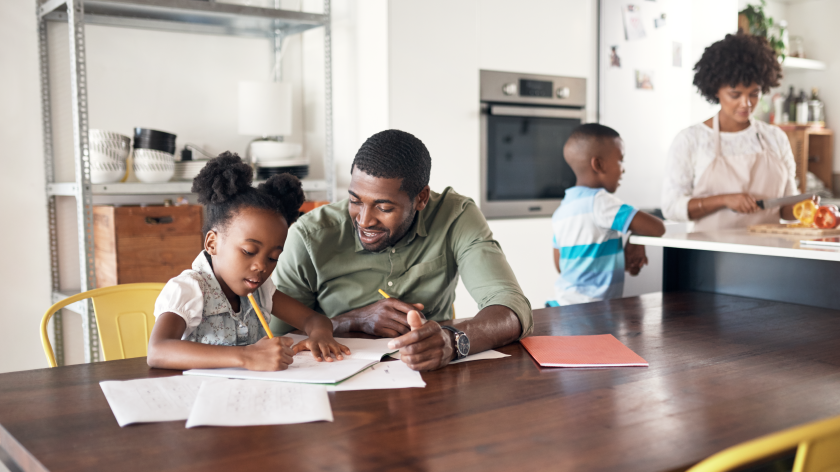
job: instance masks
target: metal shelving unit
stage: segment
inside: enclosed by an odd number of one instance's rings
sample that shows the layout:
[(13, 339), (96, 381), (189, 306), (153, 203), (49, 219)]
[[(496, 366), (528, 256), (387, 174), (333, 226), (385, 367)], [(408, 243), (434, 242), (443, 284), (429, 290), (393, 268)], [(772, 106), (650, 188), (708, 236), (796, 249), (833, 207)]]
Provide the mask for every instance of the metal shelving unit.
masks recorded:
[[(324, 0), (324, 14), (318, 14), (284, 10), (279, 9), (279, 0), (275, 0), (276, 9), (245, 6), (201, 0), (36, 0), (38, 23), (43, 135), (50, 245), (53, 303), (72, 294), (60, 291), (56, 205), (56, 197), (75, 197), (77, 218), (81, 278), (79, 291), (95, 288), (95, 275), (92, 208), (93, 196), (106, 195), (161, 195), (190, 193), (191, 182), (91, 184), (88, 138), (88, 122), (85, 38), (85, 24), (91, 24), (192, 33), (266, 38), (273, 41), (275, 63), (275, 80), (279, 80), (279, 62), (283, 38), (315, 28), (324, 28), (325, 94), (325, 119), (324, 180), (303, 180), (305, 191), (326, 193), (327, 200), (333, 201), (335, 194), (335, 173), (333, 167), (331, 74), (331, 1)], [(49, 21), (68, 22), (72, 120), (75, 178), (74, 182), (55, 182), (47, 27)], [(87, 300), (67, 307), (82, 314), (86, 363), (99, 360), (99, 338), (91, 305)], [(54, 317), (55, 354), (59, 365), (64, 364), (62, 323), (60, 313)]]

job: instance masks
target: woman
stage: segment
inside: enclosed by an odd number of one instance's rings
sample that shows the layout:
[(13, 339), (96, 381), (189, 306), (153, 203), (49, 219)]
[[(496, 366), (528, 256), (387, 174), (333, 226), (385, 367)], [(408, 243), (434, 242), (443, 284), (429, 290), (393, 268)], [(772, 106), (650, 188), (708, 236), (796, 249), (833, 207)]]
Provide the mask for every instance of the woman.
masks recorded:
[(764, 37), (739, 34), (730, 35), (708, 47), (695, 67), (694, 84), (705, 99), (721, 106), (720, 112), (706, 121), (689, 127), (678, 134), (669, 151), (662, 197), (663, 215), (669, 219), (679, 221), (695, 221), (694, 231), (740, 228), (763, 223), (778, 223), (780, 218), (793, 220), (792, 205), (761, 210), (756, 202), (795, 194), (795, 164), (790, 144), (785, 133), (777, 127), (752, 119), (751, 115), (762, 94), (779, 85), (781, 68), (775, 54)]

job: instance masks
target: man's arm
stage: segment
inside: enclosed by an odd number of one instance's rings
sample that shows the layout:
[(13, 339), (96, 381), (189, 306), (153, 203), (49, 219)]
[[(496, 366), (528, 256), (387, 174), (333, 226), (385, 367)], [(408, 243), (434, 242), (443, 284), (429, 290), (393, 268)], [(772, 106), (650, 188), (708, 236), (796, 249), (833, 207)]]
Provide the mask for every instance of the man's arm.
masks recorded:
[[(508, 344), (530, 333), (533, 323), (530, 305), (522, 292), (499, 244), (494, 240), (485, 219), (474, 203), (469, 202), (461, 215), (453, 224), (451, 231), (451, 241), (462, 279), (471, 296), (479, 304), (480, 310), (474, 318), (453, 324), (470, 338), (470, 353), (476, 353)], [(395, 339), (391, 344), (392, 348), (401, 349), (401, 359), (414, 370), (431, 370), (445, 366), (455, 358), (454, 335), (433, 321), (412, 324), (410, 315), (411, 332)]]
[[(317, 283), (318, 275), (311, 256), (308, 251), (305, 239), (306, 235), (299, 222), (290, 227), (284, 249), (280, 256), (274, 272), (272, 274), (272, 279), (278, 291), (298, 301), (310, 309), (314, 309), (317, 303)], [(271, 330), (276, 334), (282, 334), (295, 328), (287, 324), (275, 316), (270, 322)]]

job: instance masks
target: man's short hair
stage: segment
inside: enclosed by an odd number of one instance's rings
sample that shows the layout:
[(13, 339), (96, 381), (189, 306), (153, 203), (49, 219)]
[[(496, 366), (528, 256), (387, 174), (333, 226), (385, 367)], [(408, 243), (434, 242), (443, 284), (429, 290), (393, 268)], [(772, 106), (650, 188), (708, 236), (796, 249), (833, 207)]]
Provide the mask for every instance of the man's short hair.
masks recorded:
[(570, 141), (582, 139), (585, 140), (593, 139), (600, 140), (620, 137), (618, 132), (611, 128), (597, 123), (586, 123), (575, 128), (572, 132), (569, 138)]
[(409, 198), (414, 199), (429, 182), (431, 163), (431, 158), (428, 150), (421, 140), (409, 133), (399, 130), (392, 129), (379, 132), (368, 138), (358, 151), (351, 167), (351, 174), (354, 167), (371, 176), (379, 178), (397, 178), (402, 179), (400, 189), (408, 194)]

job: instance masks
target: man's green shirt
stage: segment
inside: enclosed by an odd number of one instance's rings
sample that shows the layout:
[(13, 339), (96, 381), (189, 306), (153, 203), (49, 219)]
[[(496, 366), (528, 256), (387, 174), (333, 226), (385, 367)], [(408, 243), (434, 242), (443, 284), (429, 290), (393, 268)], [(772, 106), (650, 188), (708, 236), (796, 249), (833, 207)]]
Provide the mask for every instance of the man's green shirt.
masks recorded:
[[(456, 286), (460, 275), (479, 309), (494, 305), (503, 305), (515, 312), (520, 319), (523, 337), (531, 333), (533, 326), (531, 307), (523, 293), (498, 243), (494, 240), (485, 218), (472, 200), (447, 188), (441, 193), (431, 192), (429, 203), (416, 217), (406, 235), (392, 247), (376, 253), (365, 250), (359, 240), (348, 211), (349, 199), (318, 208), (304, 215), (290, 228), (286, 243), (272, 278), (277, 289), (330, 318), (373, 303), (381, 299), (377, 289), (382, 289), (391, 296), (408, 303), (423, 303), (426, 318), (438, 321), (451, 319)], [(282, 334), (292, 330), (292, 326), (273, 318), (271, 326), (273, 333)]]

